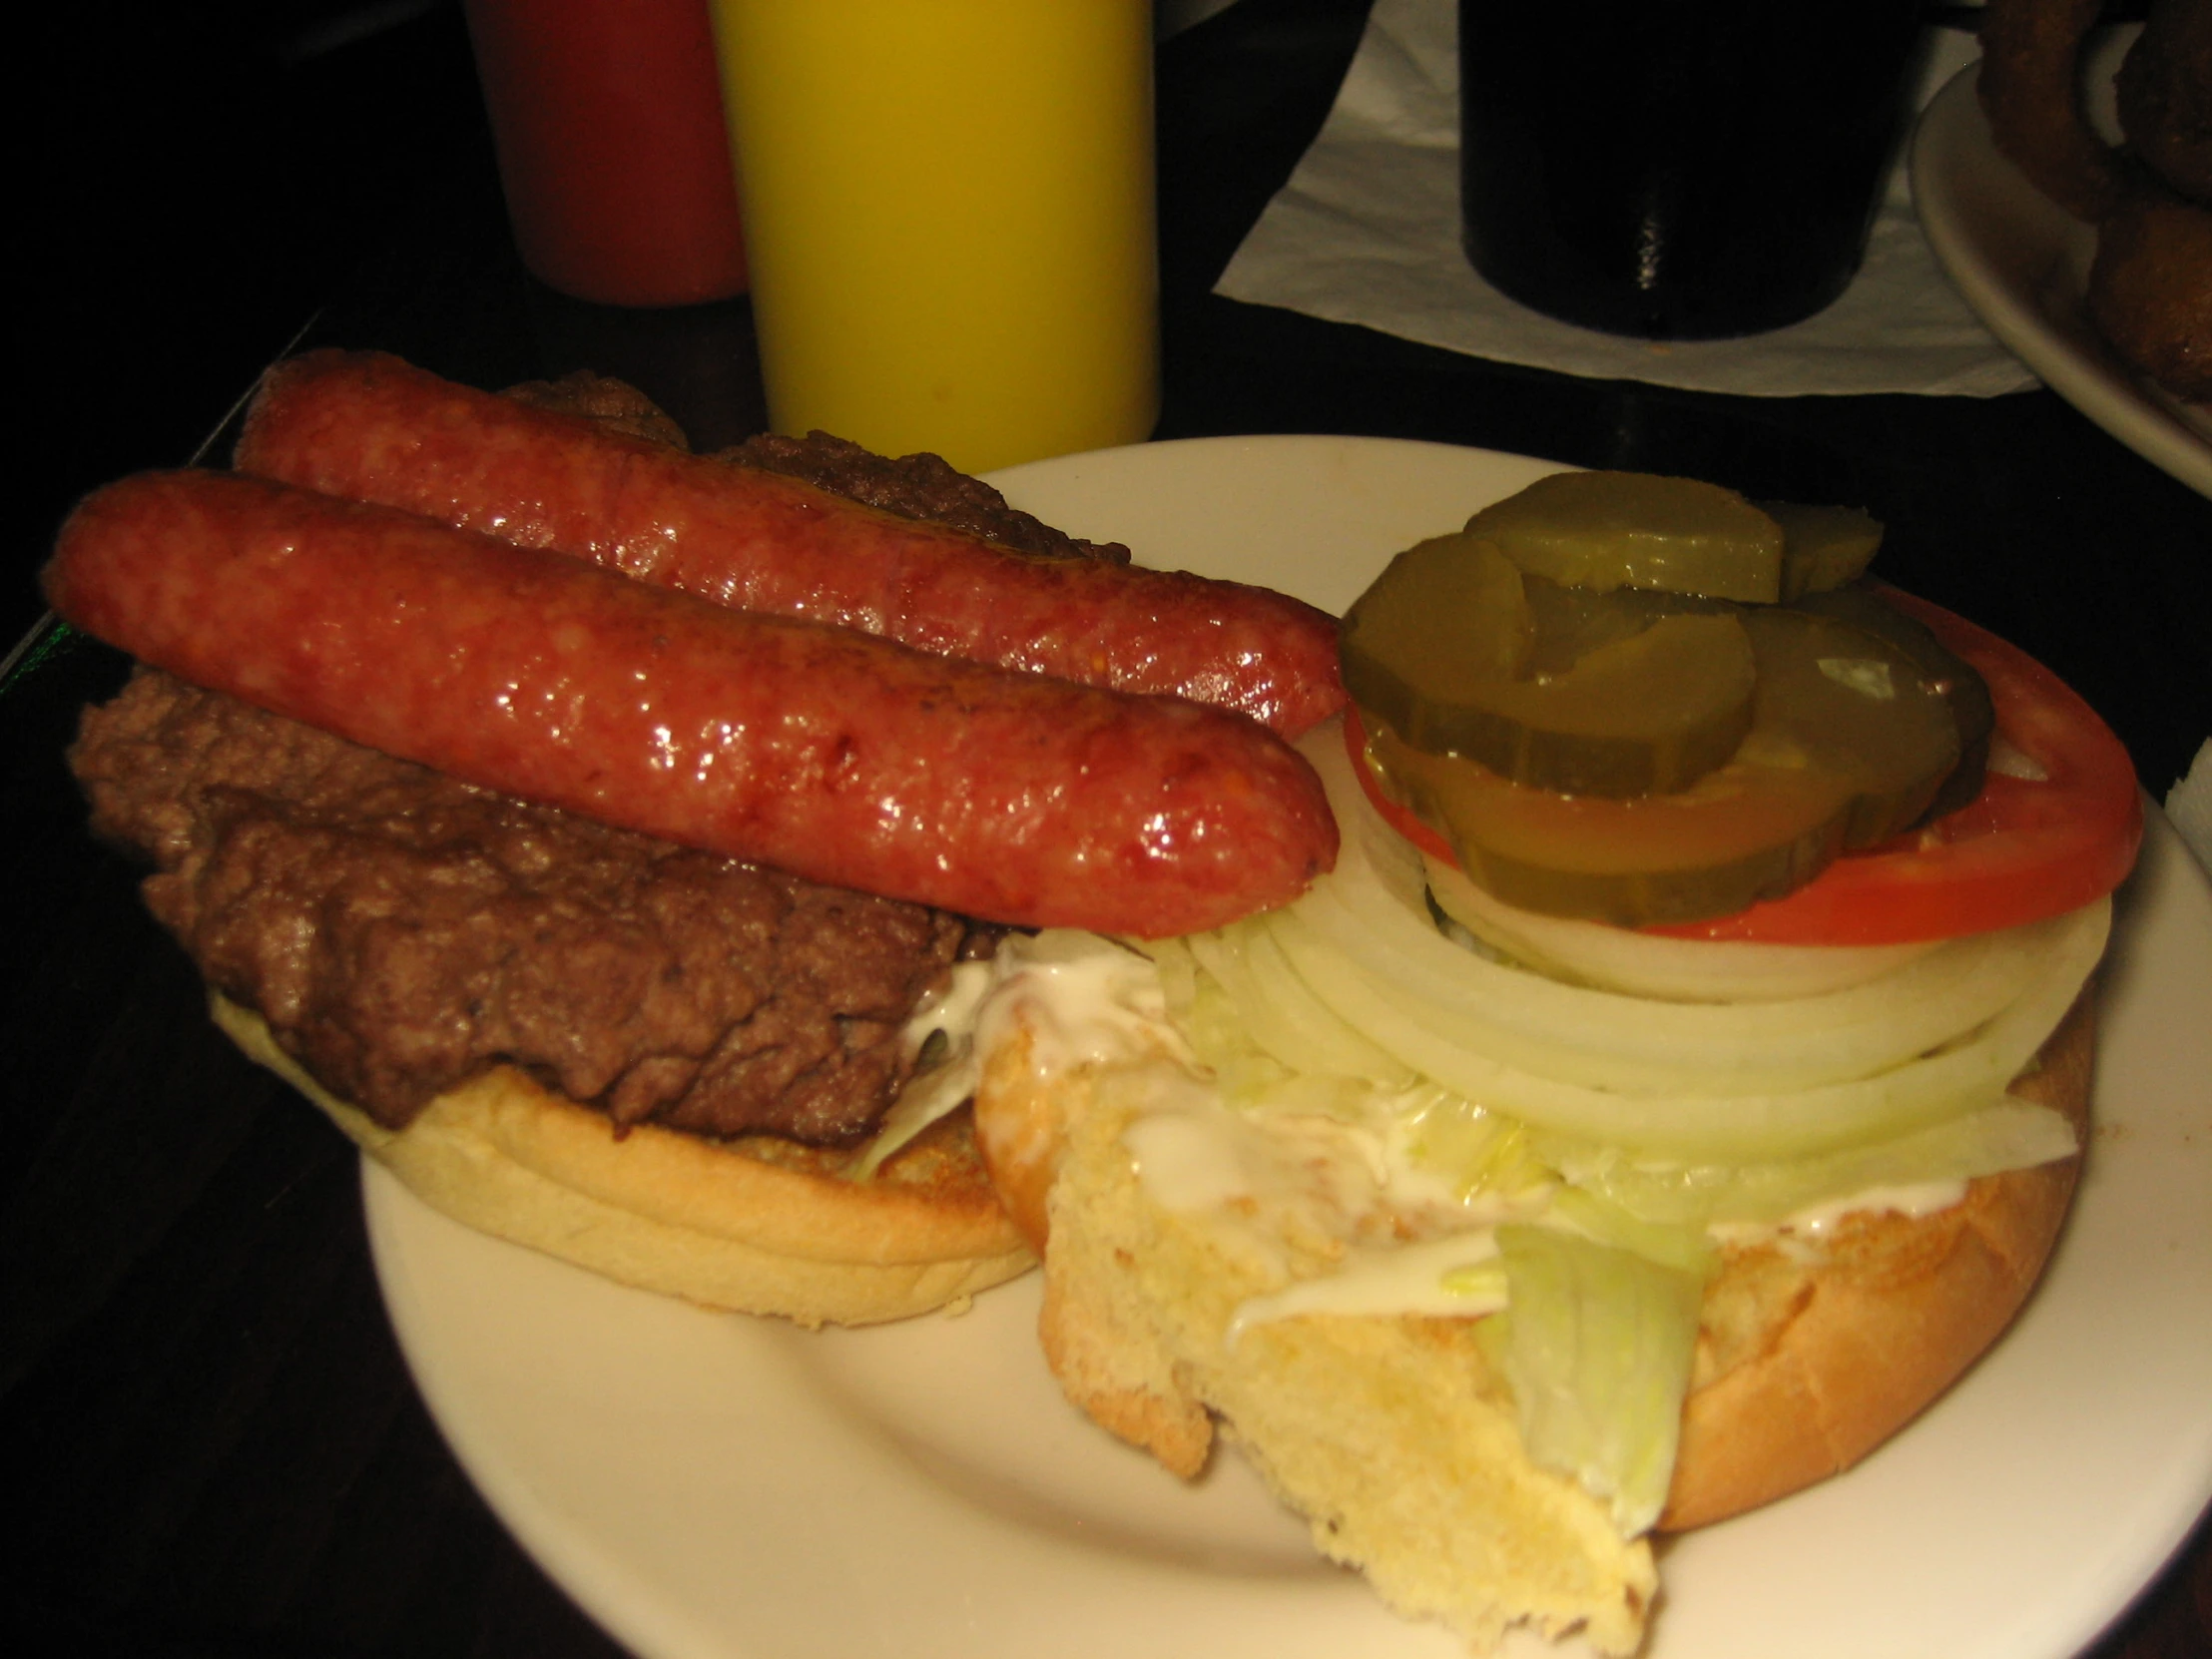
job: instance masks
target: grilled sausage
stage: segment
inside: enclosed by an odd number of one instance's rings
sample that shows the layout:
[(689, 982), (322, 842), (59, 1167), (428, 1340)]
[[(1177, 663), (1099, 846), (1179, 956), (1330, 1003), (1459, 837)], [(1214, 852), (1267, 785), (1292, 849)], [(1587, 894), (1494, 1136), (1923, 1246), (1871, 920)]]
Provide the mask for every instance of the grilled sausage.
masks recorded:
[(387, 354), (320, 351), (273, 369), (252, 407), (234, 461), (241, 470), (349, 498), (395, 506), (525, 545), (581, 556), (722, 605), (842, 625), (927, 651), (1134, 692), (1173, 695), (1235, 708), (1294, 738), (1341, 708), (1333, 617), (1274, 591), (1177, 572), (1024, 554), (947, 529), (889, 515), (790, 478), (626, 436), (593, 423), (443, 380)]
[(694, 846), (779, 866), (812, 878), (1002, 921), (1157, 936), (1205, 928), (1293, 896), (1335, 859), (1336, 828), (1312, 769), (1279, 738), (1239, 714), (1176, 700), (1133, 696), (921, 653), (848, 630), (725, 609), (595, 567), (396, 512), (226, 473), (182, 472), (131, 477), (88, 498), (65, 525), (44, 577), (50, 603), (73, 624), (181, 677), (475, 784)]

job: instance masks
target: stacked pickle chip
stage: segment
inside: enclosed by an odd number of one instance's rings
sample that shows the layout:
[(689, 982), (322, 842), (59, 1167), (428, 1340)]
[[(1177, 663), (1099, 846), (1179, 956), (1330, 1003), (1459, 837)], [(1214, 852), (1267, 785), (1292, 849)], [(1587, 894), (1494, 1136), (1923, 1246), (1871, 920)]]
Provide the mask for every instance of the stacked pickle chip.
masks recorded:
[(1992, 724), (1987, 693), (1974, 671), (1861, 581), (1883, 533), (1874, 519), (1846, 508), (1763, 504), (1698, 480), (1619, 472), (1558, 473), (1475, 515), (1463, 530), (1401, 552), (1346, 615), (1341, 646), (1345, 680), (1369, 736), (1368, 757), (1387, 793), (1442, 835), (1470, 878), (1510, 904), (1633, 927), (1725, 916), (1803, 885), (1837, 856), (1879, 844), (1977, 794)]

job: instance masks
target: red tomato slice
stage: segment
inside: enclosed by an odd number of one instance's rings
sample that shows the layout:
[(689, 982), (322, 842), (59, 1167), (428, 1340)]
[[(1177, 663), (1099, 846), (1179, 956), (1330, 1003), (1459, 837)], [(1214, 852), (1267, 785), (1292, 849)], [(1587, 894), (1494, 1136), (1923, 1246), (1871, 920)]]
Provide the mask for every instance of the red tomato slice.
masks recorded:
[[(1804, 888), (1731, 915), (1643, 930), (1671, 937), (1801, 944), (1871, 945), (1942, 938), (2015, 925), (2065, 912), (2112, 891), (2133, 867), (2142, 830), (2140, 798), (2131, 762), (2119, 741), (2079, 696), (2035, 660), (1964, 619), (1915, 597), (1887, 588), (1884, 597), (1931, 628), (1948, 648), (1983, 674), (1994, 705), (1998, 738), (2043, 775), (2031, 780), (1992, 770), (1976, 801), (1908, 836), (1837, 860)], [(1444, 837), (1382, 794), (1364, 758), (1365, 740), (1355, 713), (1346, 723), (1356, 771), (1370, 799), (1398, 831), (1430, 854), (1452, 857)]]

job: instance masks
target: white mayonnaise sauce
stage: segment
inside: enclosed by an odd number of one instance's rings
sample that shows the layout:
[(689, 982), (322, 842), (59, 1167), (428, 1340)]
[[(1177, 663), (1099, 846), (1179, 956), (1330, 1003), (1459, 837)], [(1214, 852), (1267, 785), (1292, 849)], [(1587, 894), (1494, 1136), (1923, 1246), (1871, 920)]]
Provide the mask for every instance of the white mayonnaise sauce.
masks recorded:
[(919, 1054), (934, 1035), (944, 1038), (944, 1056), (909, 1081), (848, 1173), (864, 1180), (890, 1155), (971, 1098), (980, 1080), (980, 1057), (993, 1043), (999, 1024), (1019, 1010), (1026, 1013), (1040, 1071), (1063, 1069), (1085, 1062), (1128, 1062), (1168, 1042), (1179, 1056), (1183, 1047), (1169, 1020), (1157, 973), (1148, 960), (1093, 934), (1061, 929), (1004, 939), (991, 959), (955, 963), (946, 985), (921, 999), (901, 1033), (909, 1054)]
[(930, 1035), (942, 1030), (955, 1044), (972, 1036), (977, 1010), (998, 981), (991, 960), (955, 962), (945, 985), (922, 996), (902, 1030), (902, 1039), (909, 1053), (918, 1053)]
[(982, 1050), (992, 1049), (1006, 1023), (1019, 1015), (1031, 1033), (1033, 1064), (1042, 1075), (1083, 1065), (1124, 1063), (1162, 1052), (1187, 1060), (1189, 1051), (1171, 1021), (1157, 970), (1148, 958), (1098, 935), (1069, 929), (1048, 929), (1033, 936), (1014, 936), (1002, 941), (990, 965), (994, 981), (992, 993), (976, 1013), (975, 1034)]
[(1746, 1246), (1779, 1241), (1817, 1242), (1826, 1239), (1846, 1217), (1855, 1214), (1899, 1214), (1916, 1220), (1947, 1209), (1963, 1201), (1967, 1183), (1961, 1179), (1874, 1187), (1795, 1212), (1777, 1223), (1718, 1223), (1708, 1230), (1718, 1243)]

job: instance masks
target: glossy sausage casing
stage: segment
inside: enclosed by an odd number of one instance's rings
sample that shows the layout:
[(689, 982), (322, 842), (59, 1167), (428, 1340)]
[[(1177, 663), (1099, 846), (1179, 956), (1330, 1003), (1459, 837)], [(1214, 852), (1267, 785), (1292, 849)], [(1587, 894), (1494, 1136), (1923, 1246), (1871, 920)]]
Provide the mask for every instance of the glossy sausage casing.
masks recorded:
[(1293, 738), (1342, 708), (1333, 617), (1275, 591), (1175, 572), (1020, 553), (951, 530), (890, 515), (787, 477), (607, 431), (595, 423), (446, 381), (386, 354), (320, 351), (272, 369), (250, 412), (235, 458), (239, 469), (335, 495), (387, 504), (519, 543), (584, 557), (727, 606), (843, 625), (922, 650), (1129, 691), (1172, 695), (1236, 708)]
[(395, 512), (225, 473), (181, 472), (131, 477), (88, 498), (65, 524), (44, 578), (50, 602), (73, 624), (183, 678), (482, 786), (820, 880), (997, 920), (1159, 936), (1205, 928), (1293, 897), (1335, 859), (1336, 828), (1311, 767), (1272, 733), (1239, 714), (1173, 699), (1136, 697), (924, 654), (846, 630), (723, 609), (595, 567)]

